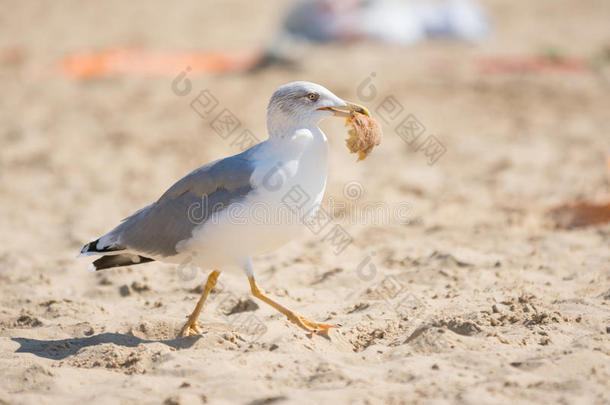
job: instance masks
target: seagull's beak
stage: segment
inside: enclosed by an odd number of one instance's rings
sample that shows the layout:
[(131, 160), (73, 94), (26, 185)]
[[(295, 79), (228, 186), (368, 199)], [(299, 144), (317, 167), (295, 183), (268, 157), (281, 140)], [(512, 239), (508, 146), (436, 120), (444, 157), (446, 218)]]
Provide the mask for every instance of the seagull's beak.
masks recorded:
[(346, 118), (350, 117), (352, 112), (357, 112), (365, 115), (370, 116), (369, 111), (364, 107), (355, 103), (345, 102), (345, 105), (339, 106), (320, 107), (318, 110), (327, 110), (333, 112), (333, 116), (338, 117)]

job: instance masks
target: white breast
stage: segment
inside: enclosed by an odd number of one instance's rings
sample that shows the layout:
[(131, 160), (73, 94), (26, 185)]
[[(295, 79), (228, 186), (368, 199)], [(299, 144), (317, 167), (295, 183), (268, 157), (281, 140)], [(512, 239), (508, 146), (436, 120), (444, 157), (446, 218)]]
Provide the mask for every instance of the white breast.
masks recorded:
[(270, 139), (258, 149), (254, 157), (256, 168), (250, 181), (256, 191), (251, 193), (245, 201), (235, 203), (208, 220), (201, 228), (196, 231), (192, 239), (182, 246), (182, 250), (197, 251), (196, 263), (205, 268), (241, 265), (244, 258), (254, 256), (272, 251), (294, 238), (304, 228), (303, 221), (316, 214), (322, 201), (326, 184), (328, 160), (328, 148), (327, 139), (318, 127), (301, 129), (295, 131), (292, 137), (283, 139)]

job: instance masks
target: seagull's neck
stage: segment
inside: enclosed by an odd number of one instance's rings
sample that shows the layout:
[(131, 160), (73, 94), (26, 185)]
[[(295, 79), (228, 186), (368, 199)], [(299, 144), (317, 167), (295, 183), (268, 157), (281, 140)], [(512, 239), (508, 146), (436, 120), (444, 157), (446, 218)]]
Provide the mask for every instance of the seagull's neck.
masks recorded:
[(318, 126), (314, 125), (301, 125), (288, 128), (280, 135), (272, 136), (266, 141), (271, 150), (281, 155), (283, 160), (287, 160), (293, 159), (301, 161), (308, 161), (310, 166), (318, 166), (325, 171), (327, 166), (328, 152), (328, 142), (325, 135)]
[(294, 123), (287, 125), (274, 125), (269, 127), (269, 140), (273, 142), (284, 143), (295, 143), (299, 144), (320, 143), (327, 143), (327, 139), (325, 135), (317, 125), (318, 124), (300, 124), (296, 125)]
[(329, 147), (326, 136), (317, 125), (312, 125), (300, 125), (286, 126), (282, 132), (274, 132), (270, 130), (270, 138), (266, 141), (264, 161), (264, 165), (273, 165), (273, 167), (280, 167), (286, 181), (283, 194), (297, 184), (312, 200), (308, 203), (312, 207), (319, 206), (325, 190), (328, 164)]

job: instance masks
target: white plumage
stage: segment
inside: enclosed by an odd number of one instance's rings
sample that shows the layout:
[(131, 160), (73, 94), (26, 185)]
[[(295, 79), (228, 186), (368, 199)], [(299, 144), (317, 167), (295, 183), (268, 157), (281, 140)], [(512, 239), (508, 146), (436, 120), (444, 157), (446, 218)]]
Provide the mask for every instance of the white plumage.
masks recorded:
[[(350, 116), (345, 110), (368, 113), (363, 107), (343, 101), (324, 87), (310, 82), (293, 82), (280, 87), (273, 95), (268, 106), (267, 119), (269, 139), (240, 154), (207, 164), (189, 174), (172, 186), (155, 202), (133, 214), (108, 233), (83, 247), (81, 255), (101, 254), (105, 256), (93, 262), (94, 270), (143, 263), (155, 260), (171, 263), (193, 263), (202, 268), (217, 269), (241, 268), (247, 272), (255, 295), (262, 294), (255, 288), (251, 257), (274, 250), (290, 240), (309, 218), (317, 213), (325, 191), (328, 162), (328, 145), (326, 137), (317, 124), (328, 116)], [(291, 312), (286, 314), (292, 321), (309, 330), (317, 330), (320, 325), (303, 319)], [(186, 331), (196, 328), (196, 319), (202, 303), (194, 313)], [(295, 203), (295, 195), (302, 197)]]

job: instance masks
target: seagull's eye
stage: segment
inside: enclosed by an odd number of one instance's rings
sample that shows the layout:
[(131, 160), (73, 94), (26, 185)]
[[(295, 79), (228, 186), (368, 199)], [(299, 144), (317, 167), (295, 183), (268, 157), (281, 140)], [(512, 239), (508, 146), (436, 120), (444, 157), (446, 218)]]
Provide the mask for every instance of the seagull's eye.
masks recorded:
[(311, 100), (313, 102), (317, 101), (319, 97), (320, 96), (316, 93), (309, 93), (307, 96), (309, 100)]

